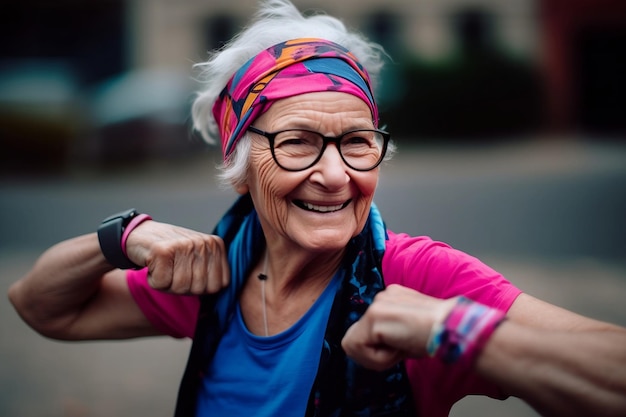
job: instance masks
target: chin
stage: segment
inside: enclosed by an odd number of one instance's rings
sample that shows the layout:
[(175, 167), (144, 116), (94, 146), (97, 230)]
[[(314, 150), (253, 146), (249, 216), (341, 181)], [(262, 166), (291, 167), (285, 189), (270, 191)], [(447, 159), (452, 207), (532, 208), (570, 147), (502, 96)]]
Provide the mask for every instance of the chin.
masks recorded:
[(314, 232), (307, 235), (306, 240), (302, 242), (300, 246), (312, 251), (317, 252), (343, 250), (346, 246), (352, 237), (352, 233), (324, 233)]

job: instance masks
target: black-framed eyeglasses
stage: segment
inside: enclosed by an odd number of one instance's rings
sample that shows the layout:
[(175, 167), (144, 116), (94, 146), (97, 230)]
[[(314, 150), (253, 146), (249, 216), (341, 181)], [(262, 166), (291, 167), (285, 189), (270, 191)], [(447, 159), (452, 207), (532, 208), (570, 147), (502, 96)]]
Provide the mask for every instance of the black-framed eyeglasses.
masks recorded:
[(342, 159), (347, 166), (356, 171), (367, 171), (372, 170), (378, 166), (384, 158), (390, 138), (390, 133), (375, 129), (360, 129), (348, 131), (337, 137), (327, 137), (317, 132), (301, 129), (291, 129), (274, 132), (266, 132), (251, 126), (247, 130), (265, 137), (269, 140), (270, 148), (273, 158), (277, 165), (286, 171), (299, 171), (307, 169), (319, 162), (329, 142), (335, 144)]

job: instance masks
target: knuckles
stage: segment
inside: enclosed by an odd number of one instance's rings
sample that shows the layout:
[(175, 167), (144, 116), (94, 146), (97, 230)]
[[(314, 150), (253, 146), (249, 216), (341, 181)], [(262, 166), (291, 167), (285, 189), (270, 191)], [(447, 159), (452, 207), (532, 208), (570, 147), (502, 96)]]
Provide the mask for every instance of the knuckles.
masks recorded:
[(223, 277), (226, 252), (223, 240), (218, 236), (194, 232), (183, 229), (183, 231), (175, 230), (172, 236), (154, 241), (150, 246), (146, 260), (149, 269), (150, 285), (157, 290), (166, 291), (177, 294), (193, 294), (198, 295), (210, 292), (218, 292), (228, 281)]

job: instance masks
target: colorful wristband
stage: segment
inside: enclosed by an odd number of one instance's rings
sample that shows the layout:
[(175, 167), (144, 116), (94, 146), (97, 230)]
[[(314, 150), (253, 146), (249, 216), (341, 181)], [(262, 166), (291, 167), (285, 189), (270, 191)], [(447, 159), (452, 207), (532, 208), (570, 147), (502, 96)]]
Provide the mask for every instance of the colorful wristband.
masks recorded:
[(472, 361), (482, 349), (499, 324), (505, 319), (505, 313), (501, 311), (473, 301), (465, 297), (459, 297), (456, 304), (445, 319), (441, 322), (434, 325), (427, 344), (427, 351), (430, 357), (436, 357), (449, 364), (464, 360)]
[(125, 228), (121, 239), (120, 246), (121, 244), (121, 249), (124, 255), (127, 256), (126, 246), (126, 242), (131, 232), (138, 226), (145, 221), (152, 220), (151, 216), (147, 214), (139, 214), (133, 218)]

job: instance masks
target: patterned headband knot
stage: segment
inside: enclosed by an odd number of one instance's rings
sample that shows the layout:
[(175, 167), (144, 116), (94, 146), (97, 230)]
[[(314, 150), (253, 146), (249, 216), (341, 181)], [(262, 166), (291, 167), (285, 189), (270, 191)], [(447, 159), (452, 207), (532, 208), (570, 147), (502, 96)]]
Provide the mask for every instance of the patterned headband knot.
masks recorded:
[[(378, 124), (378, 111), (373, 95), (369, 75), (353, 54), (343, 47), (327, 40), (314, 38), (302, 38), (288, 41), (275, 45), (263, 51), (244, 64), (230, 79), (213, 107), (213, 115), (219, 127), (224, 160), (233, 152), (238, 141), (257, 117), (268, 109), (274, 101), (306, 93), (329, 91), (345, 92), (361, 98), (370, 108), (374, 125)], [(298, 82), (293, 81), (298, 77)]]

